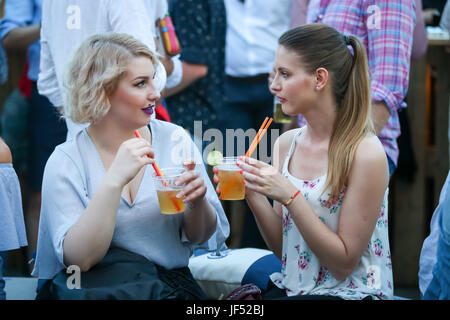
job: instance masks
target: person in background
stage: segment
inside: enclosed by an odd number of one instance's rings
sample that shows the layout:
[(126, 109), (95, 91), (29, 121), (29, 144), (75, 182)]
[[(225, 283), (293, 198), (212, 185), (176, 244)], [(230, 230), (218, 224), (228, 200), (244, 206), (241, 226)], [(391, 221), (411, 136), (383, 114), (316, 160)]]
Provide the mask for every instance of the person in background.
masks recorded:
[(197, 1), (195, 6), (188, 0), (174, 0), (169, 2), (169, 10), (175, 26), (182, 50), (180, 56), (183, 69), (183, 77), (179, 85), (173, 88), (165, 90), (166, 101), (169, 108), (172, 121), (189, 131), (193, 137), (194, 133), (194, 121), (201, 121), (201, 135), (193, 138), (196, 140), (202, 140), (204, 132), (212, 127), (225, 133), (223, 121), (225, 121), (223, 113), (224, 107), (225, 55), (226, 23), (226, 13), (223, 0), (205, 0)]
[(23, 214), (22, 207), (22, 203), (20, 187), (18, 178), (12, 164), (12, 157), (8, 147), (0, 136), (0, 222), (0, 300), (6, 300), (6, 294), (4, 290), (5, 284), (3, 277), (3, 269), (5, 261), (5, 252), (11, 250), (26, 246), (28, 245), (27, 240)]
[[(418, 277), (419, 281), (419, 288), (423, 298), (432, 281), (434, 276), (434, 268), (436, 267), (438, 260), (438, 251), (439, 245), (438, 244), (441, 240), (447, 240), (449, 228), (447, 224), (447, 235), (442, 235), (444, 223), (448, 222), (448, 214), (446, 214), (446, 218), (443, 218), (444, 212), (450, 210), (448, 201), (450, 198), (449, 187), (450, 189), (450, 173), (449, 173), (443, 186), (440, 194), (439, 203), (434, 212), (430, 224), (430, 233), (426, 239), (424, 240), (420, 256)], [(442, 250), (446, 246), (442, 243)], [(442, 278), (443, 282), (446, 278), (446, 277)], [(448, 292), (448, 286), (447, 288), (447, 294)], [(447, 264), (448, 266), (448, 259)]]
[(432, 273), (433, 277), (423, 296), (424, 300), (450, 300), (450, 192), (447, 190), (444, 202), (443, 203), (439, 224), (440, 233), (437, 244), (436, 263), (433, 268)]
[[(308, 24), (288, 30), (280, 37), (274, 67), (276, 73), (270, 89), (279, 97), (284, 113), (291, 115), (302, 114), (308, 120), (305, 127), (288, 131), (280, 136), (275, 143), (273, 166), (251, 158), (243, 157), (238, 162), (245, 180), (246, 199), (256, 219), (268, 246), (282, 262), (281, 272), (272, 274), (269, 289), (263, 295), (264, 299), (334, 300), (339, 299), (393, 299), (393, 280), (389, 246), (387, 210), (389, 176), (386, 155), (380, 141), (376, 135), (370, 115), (370, 78), (365, 47), (356, 36), (346, 35), (325, 24)], [(267, 198), (274, 200), (273, 207)]]
[[(5, 0), (5, 14), (0, 23), (0, 39), (5, 50), (24, 50), (28, 48), (28, 58), (29, 68), (27, 76), (31, 82), (31, 91), (28, 99), (29, 103), (27, 123), (29, 143), (27, 162), (28, 177), (27, 182), (29, 193), (28, 207), (25, 211), (25, 217), (29, 247), (28, 248), (28, 259), (32, 258), (36, 249), (38, 226), (41, 202), (41, 188), (44, 169), (46, 162), (56, 146), (64, 141), (67, 133), (67, 129), (64, 120), (60, 119), (59, 115), (47, 98), (38, 93), (37, 86), (40, 58), (40, 44), (39, 40), (42, 6), (42, 0)], [(22, 118), (15, 121), (24, 121)]]
[[(208, 177), (199, 153), (188, 134), (180, 126), (151, 118), (156, 103), (160, 98), (160, 92), (153, 82), (158, 71), (157, 57), (146, 45), (127, 34), (107, 33), (88, 37), (76, 51), (68, 68), (67, 91), (67, 103), (64, 107), (64, 116), (69, 117), (76, 123), (89, 123), (88, 127), (79, 131), (74, 138), (57, 147), (49, 160), (44, 173), (42, 210), (36, 264), (32, 274), (48, 281), (41, 288), (38, 296), (54, 298), (51, 286), (56, 275), (70, 265), (76, 265), (87, 274), (114, 248), (123, 249), (134, 255), (138, 255), (169, 273), (170, 284), (158, 273), (156, 281), (162, 280), (164, 287), (189, 283), (182, 297), (201, 299), (203, 295), (187, 267), (193, 249), (200, 245), (209, 247), (208, 241), (213, 240), (212, 249), (216, 249), (216, 243), (223, 243), (228, 235), (228, 222), (212, 185)], [(155, 185), (152, 180), (152, 165), (156, 162), (161, 169), (184, 166), (185, 170), (176, 182), (183, 187), (177, 197), (187, 205), (183, 214), (165, 215), (161, 213)], [(123, 275), (128, 279), (91, 298), (98, 299), (112, 298), (116, 292), (121, 297), (128, 293), (136, 299), (145, 299), (152, 296), (157, 287), (148, 282), (147, 274), (139, 268), (132, 268)], [(135, 281), (153, 288), (147, 292), (126, 283)], [(178, 159), (172, 151), (176, 148), (195, 152), (191, 154), (182, 152), (182, 157)], [(114, 283), (115, 279), (108, 277), (108, 283)], [(136, 129), (142, 138), (135, 138)], [(137, 292), (129, 292), (130, 288), (136, 288)], [(192, 156), (193, 162), (185, 156)], [(106, 276), (100, 272), (99, 277)]]
[[(41, 60), (38, 84), (39, 92), (47, 97), (55, 107), (61, 110), (64, 104), (64, 71), (68, 60), (82, 41), (94, 34), (108, 32), (127, 33), (146, 44), (152, 51), (156, 51), (156, 30), (155, 25), (157, 18), (163, 17), (167, 11), (167, 2), (163, 0), (154, 1), (146, 0), (126, 0), (122, 1), (106, 0), (91, 1), (87, 0), (46, 0), (42, 9), (41, 54)], [(166, 87), (176, 86), (181, 80), (182, 75), (181, 62), (177, 59), (173, 59), (163, 56), (158, 64), (159, 71), (155, 83), (161, 86), (165, 82), (168, 74)], [(72, 137), (84, 126), (76, 125), (68, 118), (68, 139)]]
[[(322, 23), (332, 26), (342, 33), (358, 36), (366, 47), (371, 78), (372, 116), (376, 132), (382, 143), (388, 156), (390, 177), (395, 170), (399, 153), (397, 139), (400, 134), (400, 126), (398, 114), (398, 109), (407, 107), (404, 101), (408, 89), (410, 62), (415, 22), (415, 4), (413, 0), (398, 0), (394, 1), (380, 0), (371, 1), (357, 0), (349, 0), (344, 2), (331, 0), (326, 1), (310, 0), (308, 8), (307, 23)], [(305, 125), (305, 119), (299, 115), (299, 126)]]

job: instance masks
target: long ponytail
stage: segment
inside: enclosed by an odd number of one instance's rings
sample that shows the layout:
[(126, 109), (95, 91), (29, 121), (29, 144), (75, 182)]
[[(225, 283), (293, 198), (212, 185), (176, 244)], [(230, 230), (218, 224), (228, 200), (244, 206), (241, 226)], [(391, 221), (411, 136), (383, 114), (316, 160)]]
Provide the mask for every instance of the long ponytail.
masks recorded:
[(353, 50), (353, 64), (348, 79), (347, 88), (342, 100), (338, 109), (333, 131), (329, 144), (328, 155), (328, 160), (327, 179), (324, 190), (331, 186), (330, 198), (336, 198), (344, 187), (347, 181), (350, 171), (356, 150), (360, 142), (369, 134), (375, 133), (371, 117), (371, 101), (370, 78), (365, 47), (357, 37), (353, 36), (348, 36), (349, 42)]

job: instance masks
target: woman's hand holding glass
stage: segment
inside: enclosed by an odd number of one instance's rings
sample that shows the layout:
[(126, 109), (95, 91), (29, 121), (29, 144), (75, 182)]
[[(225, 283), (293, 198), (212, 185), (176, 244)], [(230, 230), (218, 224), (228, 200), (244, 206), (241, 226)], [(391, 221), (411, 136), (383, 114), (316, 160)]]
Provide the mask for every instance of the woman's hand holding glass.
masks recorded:
[[(220, 185), (219, 174), (219, 169), (216, 167), (213, 168), (214, 175), (213, 178), (215, 184), (216, 182), (216, 193), (221, 196), (218, 198), (222, 200), (225, 200), (221, 198), (223, 197), (223, 196)], [(247, 188), (245, 188), (245, 198), (247, 198), (253, 194), (257, 194)], [(243, 171), (239, 172), (242, 173), (242, 172)], [(226, 200), (228, 200), (227, 198)], [(245, 181), (244, 182), (245, 184)]]
[(177, 185), (184, 185), (182, 191), (178, 193), (177, 197), (183, 199), (183, 202), (190, 202), (194, 207), (198, 202), (203, 200), (207, 190), (204, 180), (200, 174), (195, 168), (196, 165), (194, 160), (185, 161), (184, 166), (186, 170), (182, 175), (176, 182)]
[(247, 197), (252, 193), (258, 193), (278, 202), (282, 203), (288, 200), (292, 194), (294, 194), (297, 190), (293, 184), (278, 171), (275, 167), (255, 159), (241, 156), (237, 164), (241, 169), (245, 180), (246, 196)]

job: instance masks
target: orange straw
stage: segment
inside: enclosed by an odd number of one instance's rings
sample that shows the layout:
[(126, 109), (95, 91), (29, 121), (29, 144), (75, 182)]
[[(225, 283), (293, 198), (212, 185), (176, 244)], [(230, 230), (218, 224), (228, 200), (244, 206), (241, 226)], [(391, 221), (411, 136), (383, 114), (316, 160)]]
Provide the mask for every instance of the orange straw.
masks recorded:
[[(163, 176), (163, 175), (156, 163), (152, 163), (152, 165), (158, 177), (159, 176)], [(135, 129), (134, 133), (137, 138), (141, 138), (141, 137), (138, 131), (136, 130)], [(147, 154), (147, 157), (150, 158), (150, 156), (151, 155)]]
[[(270, 118), (266, 117), (257, 134), (253, 140), (245, 156), (250, 158), (252, 154), (256, 148), (262, 138), (269, 127), (273, 120), (274, 119)], [(225, 196), (230, 190), (234, 185), (235, 184), (228, 184), (226, 189), (225, 187), (225, 189), (221, 191), (221, 198), (225, 197)]]
[[(152, 163), (152, 165), (155, 171), (157, 176), (162, 177), (163, 175), (161, 171), (157, 165), (156, 163)], [(173, 199), (171, 199), (178, 212), (182, 210), (181, 209), (179, 205), (176, 200), (172, 198)], [(136, 130), (135, 129), (134, 133), (137, 138), (141, 138), (141, 137), (138, 131)], [(166, 181), (162, 181), (165, 187), (166, 186), (167, 188), (167, 184), (164, 182)], [(150, 156), (151, 155), (147, 154), (147, 157), (150, 158)]]
[(265, 133), (269, 127), (273, 120), (272, 118), (269, 119), (266, 117), (257, 134), (251, 144), (245, 156), (247, 157), (251, 157), (252, 154), (261, 140)]

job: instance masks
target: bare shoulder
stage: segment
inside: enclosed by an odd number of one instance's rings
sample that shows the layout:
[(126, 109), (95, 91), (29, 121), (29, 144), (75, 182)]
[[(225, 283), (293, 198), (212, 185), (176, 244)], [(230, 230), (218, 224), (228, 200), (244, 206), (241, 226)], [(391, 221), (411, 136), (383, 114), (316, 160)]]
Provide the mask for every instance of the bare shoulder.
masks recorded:
[(0, 163), (12, 163), (12, 158), (11, 153), (9, 148), (4, 141), (0, 138)]
[(302, 131), (304, 127), (300, 128), (298, 128), (286, 131), (281, 135), (278, 138), (275, 143), (279, 144), (280, 151), (285, 152), (287, 153), (291, 145), (294, 138), (301, 129)]
[(371, 135), (364, 138), (360, 143), (356, 151), (355, 158), (361, 158), (361, 160), (376, 160), (381, 161), (379, 160), (387, 161), (385, 151), (381, 142), (378, 137), (374, 135)]
[(361, 141), (356, 150), (354, 158), (351, 172), (351, 176), (355, 175), (368, 176), (376, 176), (379, 178), (384, 180), (387, 186), (389, 179), (389, 169), (388, 165), (387, 158), (384, 148), (377, 136), (372, 135), (367, 137), (366, 137)]
[(287, 131), (278, 137), (274, 144), (273, 161), (273, 165), (276, 167), (281, 171), (281, 167), (289, 151), (290, 145), (291, 147), (292, 142), (296, 135), (302, 128), (298, 128)]

